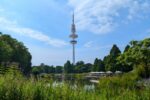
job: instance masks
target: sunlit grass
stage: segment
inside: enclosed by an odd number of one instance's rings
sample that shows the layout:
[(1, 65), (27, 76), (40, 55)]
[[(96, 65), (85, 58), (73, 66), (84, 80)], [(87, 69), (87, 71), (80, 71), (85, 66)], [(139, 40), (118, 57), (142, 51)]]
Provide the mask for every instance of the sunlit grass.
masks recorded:
[(149, 86), (145, 87), (139, 86), (139, 88), (135, 82), (137, 79), (137, 77), (135, 76), (129, 77), (130, 75), (119, 76), (113, 77), (109, 77), (101, 79), (100, 84), (95, 87), (95, 90), (90, 90), (92, 91), (87, 90), (82, 86), (78, 85), (74, 88), (71, 84), (67, 83), (59, 84), (55, 85), (54, 86), (53, 81), (42, 79), (26, 78), (20, 75), (21, 74), (16, 74), (14, 75), (11, 74), (7, 75), (1, 75), (0, 78), (0, 100), (149, 100), (150, 96), (149, 91), (150, 91), (150, 87)]

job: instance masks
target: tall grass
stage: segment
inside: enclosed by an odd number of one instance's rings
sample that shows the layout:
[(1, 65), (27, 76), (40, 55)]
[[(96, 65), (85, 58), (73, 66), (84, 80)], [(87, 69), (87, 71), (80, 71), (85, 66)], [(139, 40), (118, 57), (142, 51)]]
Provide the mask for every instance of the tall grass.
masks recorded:
[(42, 79), (37, 80), (33, 78), (28, 79), (19, 74), (8, 74), (4, 75), (1, 75), (0, 78), (0, 100), (150, 100), (150, 96), (149, 91), (150, 91), (150, 87), (137, 87), (136, 83), (135, 85), (136, 77), (132, 78), (128, 78), (128, 75), (126, 76), (109, 77), (101, 79), (100, 83), (95, 89), (95, 90), (88, 91), (83, 88), (85, 87), (80, 86), (80, 85), (76, 87), (71, 86), (69, 83), (59, 84), (53, 84), (53, 82), (48, 80)]
[(144, 84), (142, 83), (137, 83), (141, 80), (140, 78), (136, 72), (129, 72), (131, 73), (127, 73), (120, 76), (106, 77), (101, 78), (98, 86), (100, 90), (104, 97), (105, 98), (108, 100), (150, 100), (150, 83), (148, 86), (144, 86)]
[(93, 100), (97, 100), (97, 98), (100, 98), (99, 95), (96, 95), (93, 90), (93, 92), (87, 92), (84, 88), (79, 86), (78, 88), (74, 88), (68, 84), (67, 83), (54, 85), (51, 81), (43, 80), (36, 80), (33, 78), (27, 79), (21, 76), (5, 75), (4, 76), (0, 76), (0, 100), (85, 100), (89, 99)]

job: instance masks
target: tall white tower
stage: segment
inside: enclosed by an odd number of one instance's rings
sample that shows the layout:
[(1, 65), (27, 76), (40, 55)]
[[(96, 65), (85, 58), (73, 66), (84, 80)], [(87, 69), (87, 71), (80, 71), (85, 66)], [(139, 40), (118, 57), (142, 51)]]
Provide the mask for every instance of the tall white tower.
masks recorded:
[(76, 33), (76, 29), (74, 21), (74, 14), (73, 12), (72, 20), (71, 33), (70, 38), (73, 39), (69, 42), (72, 44), (73, 48), (73, 53), (72, 51), (73, 55), (72, 58), (73, 56), (72, 61), (73, 65), (75, 65), (75, 44), (77, 44), (77, 41), (74, 39), (78, 38), (78, 35)]

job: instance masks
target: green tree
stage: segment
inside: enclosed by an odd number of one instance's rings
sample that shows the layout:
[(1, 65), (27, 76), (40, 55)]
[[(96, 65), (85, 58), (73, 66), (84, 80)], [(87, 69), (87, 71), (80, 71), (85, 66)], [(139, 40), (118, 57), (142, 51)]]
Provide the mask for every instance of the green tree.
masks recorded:
[(63, 67), (61, 66), (56, 66), (55, 71), (55, 73), (62, 73), (63, 71)]
[(110, 54), (109, 55), (104, 57), (103, 62), (104, 60), (105, 70), (109, 71), (113, 71), (113, 72), (120, 69), (118, 64), (117, 63), (117, 58), (121, 53), (120, 49), (116, 46), (118, 45), (113, 45), (112, 49), (110, 50)]
[[(125, 52), (120, 56), (118, 58), (118, 62), (125, 68), (123, 69), (128, 69), (131, 68), (129, 69), (137, 68), (139, 65), (144, 67), (143, 68), (143, 69), (145, 72), (144, 71), (145, 77), (149, 77), (150, 75), (150, 38), (146, 38), (148, 39), (145, 39), (141, 41), (131, 41), (130, 43), (130, 47), (127, 52)], [(128, 70), (126, 71), (131, 71), (129, 70)], [(143, 74), (142, 76), (144, 76)]]
[(88, 63), (84, 65), (85, 69), (84, 72), (91, 72), (92, 70), (92, 66), (94, 66), (90, 63)]
[(129, 50), (130, 46), (131, 45), (127, 45), (125, 48), (124, 52), (127, 52)]
[(84, 72), (85, 71), (84, 62), (82, 61), (78, 61), (75, 66), (75, 72), (80, 73)]
[(104, 71), (105, 69), (105, 67), (103, 61), (100, 59), (96, 58), (93, 65), (92, 71)]
[(48, 73), (55, 73), (55, 67), (53, 66), (49, 66), (49, 70)]
[(92, 68), (92, 64), (88, 63), (86, 64), (82, 61), (78, 61), (75, 66), (75, 72), (78, 73), (83, 73), (90, 72)]
[(32, 69), (32, 74), (35, 75), (39, 75), (40, 74), (40, 70), (39, 67), (35, 66), (33, 66)]
[[(11, 58), (13, 51), (13, 50), (10, 45), (8, 45), (5, 41), (0, 41), (0, 60), (1, 64), (3, 61), (3, 63), (8, 62), (12, 59), (9, 58)], [(0, 39), (1, 40), (1, 36)]]
[(69, 62), (71, 61), (67, 61), (64, 65), (64, 69), (65, 73), (73, 73), (74, 71), (74, 66)]
[(116, 57), (120, 55), (121, 53), (120, 49), (117, 47), (118, 46), (114, 44), (111, 50), (110, 49), (110, 54), (111, 56)]
[(23, 43), (19, 42), (15, 39), (10, 36), (11, 35), (6, 35), (1, 33), (0, 36), (0, 64), (5, 67), (7, 67), (8, 62), (9, 63), (11, 63), (15, 62), (19, 64), (19, 68), (23, 73), (27, 75), (28, 74), (30, 73), (31, 69), (31, 59), (32, 59), (31, 55), (28, 51), (28, 50), (24, 45)]

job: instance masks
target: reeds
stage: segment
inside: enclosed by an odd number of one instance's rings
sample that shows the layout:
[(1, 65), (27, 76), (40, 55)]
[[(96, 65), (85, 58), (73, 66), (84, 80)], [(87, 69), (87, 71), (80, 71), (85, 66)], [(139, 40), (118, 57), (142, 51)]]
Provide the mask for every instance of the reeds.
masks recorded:
[[(0, 100), (150, 100), (150, 93), (149, 95), (150, 88), (148, 87), (136, 87), (136, 84), (134, 84), (135, 79), (128, 79), (124, 78), (124, 82), (122, 78), (124, 77), (115, 77), (111, 79), (112, 78), (107, 78), (100, 81), (101, 83), (95, 87), (95, 90), (88, 91), (90, 90), (85, 90), (83, 86), (78, 85), (75, 87), (74, 87), (68, 83), (57, 84), (55, 83), (54, 85), (53, 81), (41, 79), (38, 80), (33, 78), (29, 78), (29, 79), (19, 75), (15, 74), (15, 75), (10, 74), (8, 75), (1, 75), (0, 78)], [(128, 84), (126, 83), (129, 82)]]

